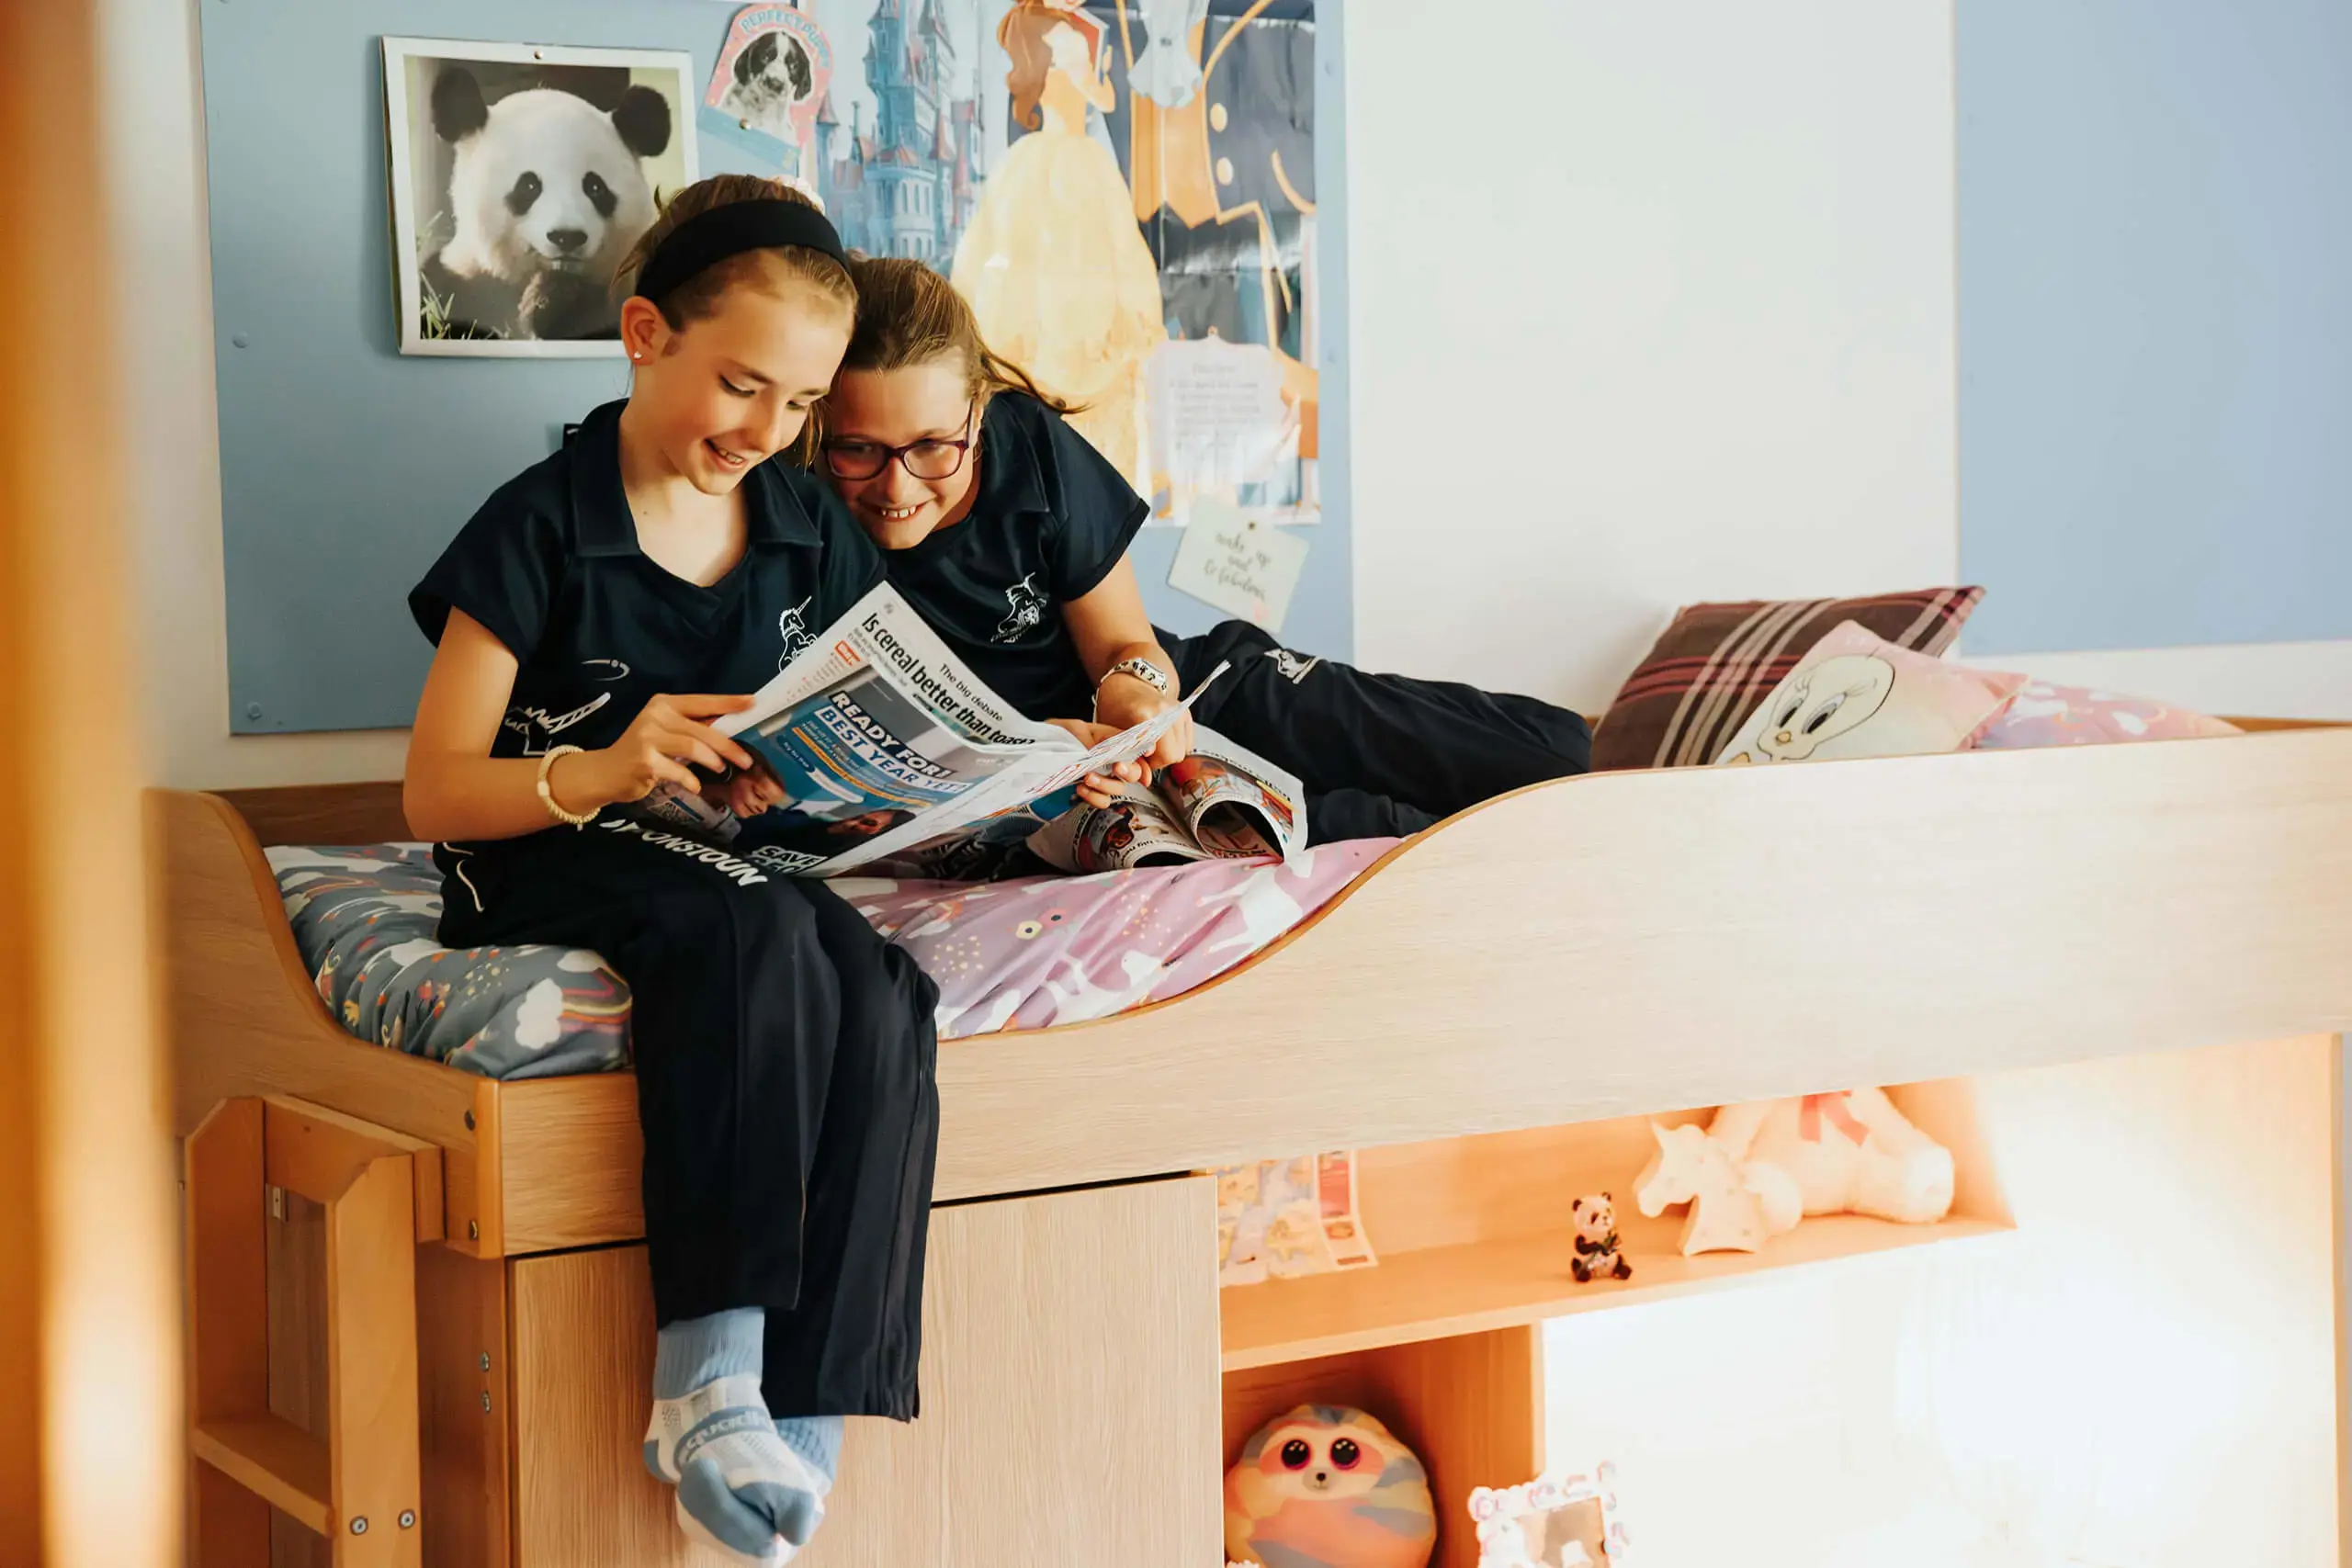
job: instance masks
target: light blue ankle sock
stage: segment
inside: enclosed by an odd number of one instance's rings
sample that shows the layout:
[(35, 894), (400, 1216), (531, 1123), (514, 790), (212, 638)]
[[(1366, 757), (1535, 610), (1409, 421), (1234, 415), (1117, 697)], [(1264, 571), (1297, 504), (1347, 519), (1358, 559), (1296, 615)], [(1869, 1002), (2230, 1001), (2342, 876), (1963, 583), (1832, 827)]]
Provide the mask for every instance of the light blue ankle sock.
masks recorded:
[(830, 1483), (837, 1477), (843, 1426), (841, 1416), (784, 1418), (775, 1421), (775, 1428), (779, 1438)]
[(761, 1392), (764, 1313), (751, 1307), (673, 1324), (658, 1334), (653, 1408), (643, 1451), (648, 1470), (676, 1485), (678, 1520), (688, 1536), (745, 1564), (779, 1565), (814, 1534), (837, 1462), (840, 1427), (838, 1417), (790, 1422), (787, 1435), (771, 1418)]

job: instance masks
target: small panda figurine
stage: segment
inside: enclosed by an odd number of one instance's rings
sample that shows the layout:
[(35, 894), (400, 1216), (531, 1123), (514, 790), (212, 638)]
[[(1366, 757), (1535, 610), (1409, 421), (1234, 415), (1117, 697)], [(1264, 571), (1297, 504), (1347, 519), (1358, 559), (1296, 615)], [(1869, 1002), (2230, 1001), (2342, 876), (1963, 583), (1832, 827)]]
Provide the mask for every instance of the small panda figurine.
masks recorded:
[(1250, 1438), (1226, 1481), (1226, 1543), (1228, 1555), (1240, 1562), (1292, 1568), (1427, 1568), (1436, 1541), (1436, 1521), (1425, 1470), (1419, 1460), (1377, 1420), (1361, 1410), (1305, 1404), (1271, 1421)]
[(655, 217), (655, 196), (640, 161), (664, 152), (674, 130), (669, 101), (649, 86), (628, 87), (608, 115), (571, 92), (545, 87), (515, 91), (490, 104), (471, 70), (449, 64), (435, 79), (430, 106), (435, 131), (456, 150), (448, 195), (455, 232), (421, 267), (422, 281), (447, 304), (448, 336), (570, 340), (616, 337), (618, 317), (609, 291), (618, 265)]
[(1633, 1272), (1629, 1262), (1621, 1254), (1611, 1195), (1605, 1192), (1577, 1198), (1571, 1206), (1576, 1233), (1572, 1274), (1579, 1284), (1597, 1279), (1628, 1280)]

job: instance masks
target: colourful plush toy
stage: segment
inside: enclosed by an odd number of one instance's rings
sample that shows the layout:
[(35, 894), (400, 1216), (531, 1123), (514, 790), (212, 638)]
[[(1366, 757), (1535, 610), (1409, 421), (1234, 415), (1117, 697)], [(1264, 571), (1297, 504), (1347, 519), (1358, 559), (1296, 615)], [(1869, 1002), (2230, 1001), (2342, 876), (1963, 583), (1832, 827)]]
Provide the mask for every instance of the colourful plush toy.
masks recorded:
[(1250, 1438), (1226, 1481), (1227, 1552), (1239, 1562), (1274, 1568), (1427, 1568), (1435, 1545), (1435, 1517), (1425, 1471), (1418, 1459), (1376, 1419), (1357, 1409), (1305, 1404), (1271, 1422)]

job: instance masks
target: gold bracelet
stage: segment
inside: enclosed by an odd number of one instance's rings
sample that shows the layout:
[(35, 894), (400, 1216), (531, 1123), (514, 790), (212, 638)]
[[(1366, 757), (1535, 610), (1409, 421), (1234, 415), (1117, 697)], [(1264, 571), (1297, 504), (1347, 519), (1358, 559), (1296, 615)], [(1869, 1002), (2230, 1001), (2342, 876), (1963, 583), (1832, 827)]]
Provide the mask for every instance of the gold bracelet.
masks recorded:
[(567, 811), (554, 797), (549, 780), (550, 770), (554, 762), (562, 756), (581, 753), (582, 749), (573, 745), (560, 745), (550, 749), (540, 758), (537, 779), (537, 792), (549, 816), (559, 822), (582, 829), (596, 818), (595, 808), (582, 814)]

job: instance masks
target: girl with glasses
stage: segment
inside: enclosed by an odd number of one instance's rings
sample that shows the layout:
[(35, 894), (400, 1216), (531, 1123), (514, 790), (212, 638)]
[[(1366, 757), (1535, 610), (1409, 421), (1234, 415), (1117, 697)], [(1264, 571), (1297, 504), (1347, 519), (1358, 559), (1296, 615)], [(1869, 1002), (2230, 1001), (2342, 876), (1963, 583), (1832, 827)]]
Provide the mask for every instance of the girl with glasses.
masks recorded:
[[(1196, 718), (1297, 775), (1308, 793), (1308, 827), (1315, 841), (1410, 833), (1478, 802), (1529, 784), (1587, 770), (1590, 732), (1581, 716), (1533, 699), (1365, 671), (1290, 651), (1250, 623), (1230, 620), (1194, 638), (1167, 637), (1151, 626), (1126, 550), (1150, 507), (1063, 416), (1071, 412), (984, 343), (972, 310), (948, 281), (916, 260), (855, 258), (851, 265), (859, 303), (850, 345), (822, 412), (821, 468), (858, 524), (882, 550), (889, 581), (981, 679), (1029, 716), (1057, 723), (1090, 743), (1162, 711), (1224, 661), (1234, 666), (1194, 705)], [(1169, 766), (1190, 750), (1190, 726), (1179, 725), (1143, 766)], [(1107, 806), (1108, 784), (1093, 780), (1080, 792)]]

